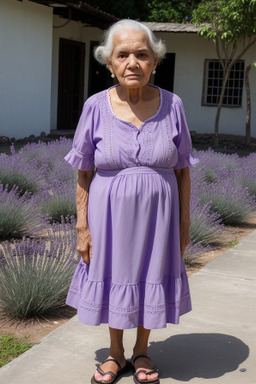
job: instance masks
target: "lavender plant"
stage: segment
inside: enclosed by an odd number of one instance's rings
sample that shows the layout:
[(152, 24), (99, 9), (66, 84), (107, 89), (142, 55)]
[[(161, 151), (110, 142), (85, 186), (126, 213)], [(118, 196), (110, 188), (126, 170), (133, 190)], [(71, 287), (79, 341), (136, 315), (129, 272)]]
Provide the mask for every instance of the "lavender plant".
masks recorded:
[(256, 200), (256, 153), (253, 153), (246, 157), (247, 158), (242, 158), (241, 161), (240, 167), (241, 171), (237, 181), (238, 186), (240, 184), (247, 189), (251, 196), (252, 195)]
[(41, 142), (35, 143), (30, 143), (23, 147), (19, 153), (23, 163), (28, 164), (32, 163), (35, 164), (35, 168), (44, 171), (44, 175), (45, 183), (49, 185), (56, 182), (61, 183), (69, 184), (74, 187), (76, 183), (77, 177), (77, 172), (68, 164), (64, 160), (64, 156), (68, 153), (71, 148), (72, 142), (70, 139), (62, 138), (59, 140), (57, 140), (46, 143)]
[(5, 187), (0, 184), (0, 240), (6, 240), (14, 238), (21, 238), (24, 236), (37, 236), (44, 230), (45, 224), (41, 218), (40, 208), (33, 203), (34, 201), (26, 191), (22, 196), (19, 196), (18, 188), (16, 186), (8, 193), (8, 186)]
[(41, 208), (41, 212), (46, 216), (50, 222), (61, 222), (62, 217), (72, 216), (76, 216), (76, 207), (75, 188), (67, 184), (61, 184), (55, 183), (55, 185), (51, 190), (44, 193), (39, 202)]
[(0, 155), (0, 183), (8, 187), (8, 192), (15, 186), (17, 187), (17, 191), (21, 194), (25, 193), (26, 191), (32, 193), (30, 194), (35, 194), (43, 184), (42, 169), (40, 173), (31, 163), (24, 165), (24, 164), (20, 157), (14, 154), (12, 156), (8, 156), (5, 154)]
[(248, 217), (255, 209), (255, 201), (248, 191), (241, 185), (235, 185), (228, 179), (212, 185), (208, 189), (204, 183), (199, 190), (200, 200), (202, 205), (210, 203), (210, 211), (217, 213), (220, 217), (223, 224), (228, 225), (238, 225), (244, 222)]
[(0, 294), (0, 306), (2, 313), (15, 319), (25, 319), (33, 317), (39, 317), (59, 313), (60, 310), (65, 309), (65, 301), (67, 293), (74, 271), (76, 264), (75, 260), (76, 248), (75, 223), (73, 219), (69, 223), (65, 222), (58, 225), (53, 225), (47, 239), (42, 239), (37, 241), (25, 238), (20, 242), (16, 242), (12, 245), (8, 242), (2, 242), (0, 252), (0, 263), (1, 261), (0, 276), (1, 285)]
[(211, 249), (210, 248), (209, 246), (203, 246), (199, 243), (196, 243), (194, 244), (191, 242), (186, 249), (184, 256), (184, 260), (187, 265), (191, 264), (191, 261), (193, 264), (194, 259), (198, 257), (201, 254)]
[(206, 151), (197, 151), (196, 156), (200, 159), (200, 163), (194, 168), (192, 170), (193, 173), (198, 173), (198, 179), (200, 182), (215, 183), (222, 181), (220, 180), (232, 179), (236, 178), (239, 174), (240, 170), (239, 168), (240, 162), (238, 155), (234, 154), (230, 155), (219, 153), (214, 152), (211, 148)]
[(214, 212), (211, 212), (211, 207), (210, 203), (204, 204), (206, 205), (201, 205), (199, 199), (192, 195), (191, 204), (191, 217), (190, 234), (191, 244), (199, 244), (205, 246), (212, 244), (220, 240), (223, 234), (223, 226), (221, 223), (220, 215)]

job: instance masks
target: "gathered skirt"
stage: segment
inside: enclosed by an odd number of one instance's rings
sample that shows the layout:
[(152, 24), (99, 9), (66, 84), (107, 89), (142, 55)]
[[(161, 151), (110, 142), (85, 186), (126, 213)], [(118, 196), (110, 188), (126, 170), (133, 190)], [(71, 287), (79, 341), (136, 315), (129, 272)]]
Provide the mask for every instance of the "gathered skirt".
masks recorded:
[(188, 281), (183, 260), (180, 255), (179, 214), (179, 199), (177, 181), (173, 170), (166, 168), (152, 168), (144, 166), (138, 166), (115, 171), (97, 170), (94, 176), (90, 187), (88, 207), (88, 223), (92, 238), (92, 245), (93, 249), (91, 262), (88, 266), (81, 260), (76, 269), (67, 297), (67, 304), (77, 309), (80, 322), (90, 325), (98, 325), (106, 322), (110, 327), (118, 329), (126, 329), (142, 326), (147, 329), (157, 329), (166, 327), (167, 322), (177, 324), (180, 316), (191, 310), (191, 302)]

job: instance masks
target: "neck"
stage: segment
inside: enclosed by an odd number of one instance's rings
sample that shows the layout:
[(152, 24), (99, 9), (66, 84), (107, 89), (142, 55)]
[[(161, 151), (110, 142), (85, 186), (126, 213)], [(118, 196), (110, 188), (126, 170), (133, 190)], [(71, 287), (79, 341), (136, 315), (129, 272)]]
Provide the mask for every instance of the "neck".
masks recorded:
[(132, 104), (136, 104), (143, 100), (144, 96), (145, 88), (146, 86), (138, 88), (128, 88), (120, 86), (116, 88), (118, 89), (117, 90), (118, 96), (124, 101), (126, 101)]

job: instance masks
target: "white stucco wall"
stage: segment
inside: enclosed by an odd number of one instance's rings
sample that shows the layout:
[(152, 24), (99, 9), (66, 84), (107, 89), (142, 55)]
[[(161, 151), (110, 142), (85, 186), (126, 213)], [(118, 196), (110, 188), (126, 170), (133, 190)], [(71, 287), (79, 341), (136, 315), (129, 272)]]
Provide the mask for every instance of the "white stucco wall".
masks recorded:
[[(167, 43), (167, 52), (176, 53), (174, 81), (174, 92), (178, 94), (183, 100), (190, 130), (200, 133), (213, 133), (216, 111), (217, 107), (210, 107), (202, 106), (202, 99), (204, 68), (205, 59), (213, 59), (217, 58), (216, 52), (213, 43), (205, 39), (201, 38), (196, 34), (186, 33), (156, 33)], [(58, 70), (59, 38), (61, 37), (86, 43), (85, 72), (85, 77), (84, 98), (87, 98), (89, 67), (89, 57), (90, 41), (97, 40), (101, 38), (103, 31), (97, 28), (91, 27), (84, 27), (81, 23), (71, 22), (66, 26), (59, 29), (54, 29), (53, 36), (53, 67), (52, 90), (51, 121), (51, 129), (55, 130), (57, 125), (57, 102), (58, 80)], [(222, 108), (219, 129), (220, 133), (243, 135), (245, 134), (246, 102), (246, 95), (244, 86), (242, 108)], [(256, 70), (252, 70), (250, 78), (252, 102), (252, 136), (256, 137)], [(246, 60), (245, 65), (252, 61), (255, 47), (244, 57)], [(54, 15), (54, 25), (61, 25), (64, 20)]]
[[(57, 116), (58, 94), (58, 79), (59, 57), (59, 39), (63, 38), (85, 43), (85, 71), (84, 98), (86, 101), (88, 89), (89, 64), (90, 42), (93, 41), (98, 41), (102, 35), (103, 31), (95, 27), (85, 27), (82, 23), (78, 22), (70, 21), (66, 26), (59, 28), (53, 28), (53, 44), (52, 67), (52, 76), (51, 119), (51, 130), (57, 130)], [(64, 24), (65, 20), (55, 15), (54, 14), (53, 25), (56, 26), (60, 26)]]
[(50, 109), (51, 87), (52, 43), (52, 9), (48, 7), (43, 6), (23, 0), (23, 3), (16, 0), (0, 0), (0, 135), (5, 135), (9, 137), (22, 138), (31, 134), (38, 135), (43, 131), (49, 134), (50, 130)]
[[(87, 99), (89, 68), (89, 53), (91, 41), (98, 41), (104, 32), (96, 27), (88, 27), (79, 22), (72, 21), (62, 28), (52, 28), (63, 24), (66, 20), (52, 14), (52, 8), (32, 3), (27, 0), (20, 2), (16, 0), (0, 0), (0, 123), (0, 135), (19, 138), (32, 134), (37, 135), (44, 131), (49, 134), (50, 130), (56, 130), (57, 126), (59, 40), (65, 38), (85, 43), (85, 72), (84, 99)], [(174, 82), (174, 90), (183, 100), (190, 129), (200, 133), (213, 133), (216, 107), (210, 107), (202, 106), (202, 97), (204, 66), (205, 58), (212, 59), (217, 58), (214, 45), (210, 42), (191, 33), (157, 33), (158, 36), (163, 38), (167, 44), (167, 51), (176, 54)], [(220, 123), (220, 133), (228, 133), (244, 135), (245, 129), (246, 103), (246, 96), (244, 87), (242, 108), (222, 108)], [(252, 102), (252, 136), (256, 137), (256, 70), (252, 69), (250, 78)], [(245, 57), (247, 65), (252, 61), (256, 48), (255, 46)]]
[[(204, 75), (204, 63), (205, 59), (213, 59), (217, 58), (216, 52), (213, 43), (205, 39), (201, 38), (196, 34), (186, 33), (179, 34), (175, 33), (158, 33), (157, 35), (166, 41), (168, 52), (176, 53), (174, 84), (174, 92), (180, 96), (183, 100), (190, 130), (200, 133), (214, 133), (215, 116), (217, 107), (202, 106), (203, 77)], [(246, 103), (246, 92), (244, 85), (242, 107), (240, 108), (222, 108), (221, 113), (219, 129), (220, 133), (240, 135), (245, 135)], [(256, 138), (256, 70), (252, 69), (250, 77), (252, 104), (252, 136)], [(256, 45), (241, 59), (245, 59), (245, 67), (256, 58)]]

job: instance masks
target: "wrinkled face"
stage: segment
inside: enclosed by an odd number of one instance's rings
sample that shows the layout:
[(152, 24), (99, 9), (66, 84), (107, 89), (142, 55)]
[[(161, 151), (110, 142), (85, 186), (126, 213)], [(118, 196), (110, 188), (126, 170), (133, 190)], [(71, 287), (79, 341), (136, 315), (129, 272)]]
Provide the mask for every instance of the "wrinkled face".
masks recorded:
[(113, 50), (111, 59), (106, 61), (111, 72), (115, 74), (120, 84), (121, 85), (128, 88), (140, 88), (147, 84), (151, 74), (157, 64), (158, 59), (150, 47), (147, 36), (143, 31), (131, 30), (125, 30), (120, 33), (115, 35), (113, 41)]

